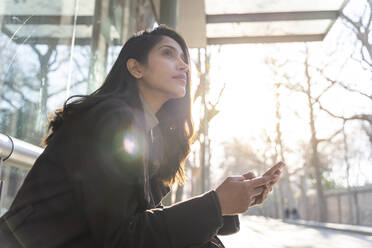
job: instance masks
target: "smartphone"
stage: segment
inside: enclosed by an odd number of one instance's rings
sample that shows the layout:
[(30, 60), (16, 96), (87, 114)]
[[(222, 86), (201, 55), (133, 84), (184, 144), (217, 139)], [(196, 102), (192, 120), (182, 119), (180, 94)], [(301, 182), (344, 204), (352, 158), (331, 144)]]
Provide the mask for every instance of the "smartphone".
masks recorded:
[[(285, 163), (281, 161), (279, 162), (273, 166), (263, 174), (263, 176), (267, 176), (272, 175), (277, 171), (284, 167), (285, 165)], [(259, 201), (262, 199), (262, 195), (258, 195), (260, 196), (253, 197), (250, 204), (251, 204), (251, 205), (255, 203), (258, 198), (258, 202)]]
[(285, 163), (281, 161), (279, 162), (273, 166), (263, 174), (263, 176), (267, 176), (272, 175), (278, 170), (279, 170), (285, 166)]

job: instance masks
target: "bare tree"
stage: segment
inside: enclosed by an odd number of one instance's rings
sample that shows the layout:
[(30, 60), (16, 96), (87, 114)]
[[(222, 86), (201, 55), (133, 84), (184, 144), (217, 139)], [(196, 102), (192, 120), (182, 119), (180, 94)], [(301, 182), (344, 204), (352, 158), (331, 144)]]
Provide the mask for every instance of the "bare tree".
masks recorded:
[[(361, 82), (356, 83), (344, 81), (343, 79), (339, 79), (334, 76), (329, 76), (326, 72), (327, 66), (323, 67), (314, 66), (307, 63), (307, 67), (315, 70), (329, 85), (316, 97), (308, 95), (309, 102), (317, 105), (321, 111), (323, 111), (331, 117), (342, 121), (342, 128), (336, 132), (330, 137), (331, 139), (340, 133), (342, 133), (342, 141), (344, 149), (343, 153), (344, 157), (347, 190), (348, 188), (350, 191), (350, 169), (353, 166), (349, 160), (349, 146), (347, 140), (347, 135), (345, 131), (345, 125), (351, 121), (356, 121), (362, 123), (362, 129), (368, 137), (371, 145), (372, 145), (372, 113), (368, 112), (361, 112), (349, 115), (349, 116), (337, 114), (332, 111), (327, 107), (323, 105), (321, 100), (323, 96), (330, 89), (334, 87), (340, 87), (348, 92), (361, 95), (359, 96), (368, 100), (372, 100), (372, 95), (352, 85), (357, 85)], [(351, 59), (358, 62), (367, 72), (372, 72), (372, 49), (371, 32), (372, 28), (371, 24), (372, 18), (372, 0), (365, 0), (363, 10), (358, 16), (353, 13), (346, 13), (344, 10), (340, 15), (342, 23), (355, 35), (356, 41), (354, 45), (358, 53), (351, 53)], [(350, 216), (358, 216), (358, 213), (350, 213)], [(330, 139), (321, 139), (318, 141), (322, 142)], [(317, 189), (318, 195), (318, 201), (320, 200), (318, 187)], [(351, 212), (359, 210), (357, 209), (350, 209)], [(313, 152), (317, 147), (313, 145)], [(304, 92), (303, 88), (299, 90)], [(312, 162), (316, 161), (315, 157)], [(356, 4), (351, 2), (348, 4)], [(341, 70), (344, 66), (340, 66)], [(358, 218), (356, 218), (357, 224), (358, 222)], [(306, 73), (310, 76), (311, 73)], [(313, 138), (312, 138), (312, 140), (318, 140)]]
[(309, 49), (307, 45), (305, 47), (305, 57), (304, 66), (305, 84), (303, 85), (299, 82), (295, 84), (291, 83), (291, 78), (287, 75), (284, 76), (289, 80), (284, 86), (292, 91), (299, 92), (305, 95), (307, 102), (307, 107), (309, 111), (309, 125), (311, 136), (310, 143), (310, 147), (311, 155), (309, 161), (309, 166), (313, 169), (314, 173), (314, 177), (316, 182), (317, 201), (319, 221), (327, 221), (327, 207), (322, 183), (323, 179), (324, 164), (321, 163), (321, 157), (319, 151), (319, 144), (329, 142), (341, 132), (342, 128), (337, 130), (328, 137), (326, 138), (318, 138), (317, 131), (315, 123), (316, 123), (315, 117), (319, 104), (319, 99), (330, 89), (336, 85), (331, 83), (326, 86), (315, 96), (314, 90), (313, 79), (314, 74), (311, 70), (311, 67), (309, 61)]
[[(320, 98), (315, 99), (315, 100), (319, 105), (320, 109), (324, 111), (332, 117), (338, 119), (342, 120), (343, 122), (354, 121), (361, 121), (368, 125), (363, 127), (366, 134), (367, 134), (372, 146), (372, 114), (370, 113), (359, 113), (348, 116), (344, 116), (336, 114), (331, 111), (320, 102)], [(372, 95), (368, 95), (368, 94), (363, 92), (356, 89), (351, 88), (341, 81), (334, 80), (329, 77), (325, 74), (323, 70), (319, 69), (317, 70), (320, 72), (324, 79), (325, 79), (333, 85), (339, 85), (348, 91), (353, 92), (359, 93), (362, 97), (366, 97), (372, 101)]]
[[(281, 95), (280, 90), (283, 84), (279, 82), (275, 84), (275, 115), (276, 123), (275, 154), (275, 161), (279, 160), (286, 161), (285, 157), (285, 153), (287, 149), (283, 141), (281, 127), (281, 108), (280, 101)], [(279, 183), (279, 192), (280, 204), (281, 208), (280, 215), (284, 212), (285, 204), (287, 208), (294, 208), (295, 206), (294, 194), (291, 185), (290, 174), (287, 167), (283, 167), (283, 179)], [(265, 58), (265, 63), (270, 69), (274, 76), (275, 80), (281, 81), (281, 70), (288, 62), (287, 60), (283, 61), (280, 61), (272, 56)]]
[[(365, 0), (364, 8), (362, 14), (358, 17), (354, 17), (350, 16), (343, 11), (340, 15), (341, 18), (346, 27), (348, 27), (355, 35), (357, 39), (361, 44), (359, 48), (359, 53), (363, 63), (361, 64), (365, 64), (369, 70), (372, 70), (372, 49), (371, 32), (372, 28), (371, 24), (372, 20), (372, 0)], [(359, 60), (354, 55), (353, 58)], [(349, 4), (353, 4), (351, 0)]]
[[(195, 132), (195, 141), (199, 144), (200, 148), (200, 159), (199, 166), (192, 171), (199, 175), (198, 179), (196, 183), (199, 184), (201, 194), (205, 189), (209, 187), (209, 164), (208, 164), (210, 153), (210, 149), (208, 149), (210, 146), (208, 135), (208, 129), (209, 123), (219, 112), (217, 108), (224, 90), (225, 89), (225, 85), (221, 88), (217, 99), (215, 103), (213, 103), (207, 100), (207, 95), (209, 92), (209, 79), (210, 67), (211, 53), (206, 49), (202, 50), (204, 51), (203, 55), (201, 49), (198, 49), (198, 56), (196, 61), (194, 61), (196, 66), (199, 77), (199, 84), (198, 84), (193, 97), (193, 101), (194, 103), (200, 100), (201, 105), (203, 109), (202, 117), (199, 121), (198, 128)], [(203, 62), (202, 56), (204, 56), (204, 60)]]
[[(50, 74), (55, 71), (59, 70), (69, 59), (68, 53), (61, 52), (61, 48), (55, 42), (47, 45), (43, 45), (29, 44), (29, 46), (36, 56), (37, 61), (34, 65), (24, 64), (20, 65), (19, 56), (15, 51), (13, 54), (6, 54), (6, 51), (2, 51), (2, 55), (14, 57), (8, 59), (9, 64), (5, 70), (3, 67), (1, 97), (8, 105), (3, 105), (1, 111), (5, 115), (14, 116), (11, 120), (4, 118), (4, 122), (13, 122), (7, 124), (1, 123), (5, 129), (3, 131), (35, 145), (39, 145), (41, 137), (45, 134), (46, 128), (48, 108), (47, 107), (48, 100), (55, 96), (66, 91), (66, 86), (58, 87), (54, 82), (50, 82)], [(70, 88), (76, 87), (87, 81), (87, 75), (83, 75), (83, 70), (75, 57), (73, 61), (75, 70), (74, 77), (75, 80)], [(8, 48), (14, 47), (8, 44)], [(10, 127), (16, 125), (16, 129)], [(38, 113), (31, 115), (29, 113)], [(4, 127), (9, 125), (9, 128)]]

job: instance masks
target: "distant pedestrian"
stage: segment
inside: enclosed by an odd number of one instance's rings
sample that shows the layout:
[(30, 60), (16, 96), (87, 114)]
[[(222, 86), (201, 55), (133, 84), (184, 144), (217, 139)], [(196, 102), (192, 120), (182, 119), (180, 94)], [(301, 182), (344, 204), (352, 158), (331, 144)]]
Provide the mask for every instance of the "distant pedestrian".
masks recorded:
[(287, 208), (285, 210), (285, 219), (289, 219), (290, 217), (290, 210), (291, 209)]
[(296, 208), (293, 208), (291, 213), (292, 215), (292, 219), (295, 220), (299, 219), (299, 217), (298, 212)]

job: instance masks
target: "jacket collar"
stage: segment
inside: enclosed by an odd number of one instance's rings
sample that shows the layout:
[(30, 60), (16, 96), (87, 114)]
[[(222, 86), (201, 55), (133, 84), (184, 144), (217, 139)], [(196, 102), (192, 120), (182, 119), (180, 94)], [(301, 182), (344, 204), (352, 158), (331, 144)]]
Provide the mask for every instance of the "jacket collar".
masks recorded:
[(159, 124), (159, 120), (158, 119), (152, 111), (147, 103), (145, 99), (141, 93), (139, 93), (140, 98), (144, 112), (145, 122), (145, 127), (146, 133), (152, 129)]
[[(134, 90), (127, 90), (124, 94), (120, 96), (126, 103), (130, 106), (134, 116), (135, 125), (139, 128), (140, 133), (138, 135), (143, 151), (142, 161), (143, 163), (143, 172), (144, 177), (139, 179), (139, 183), (142, 184), (143, 190), (143, 196), (142, 200), (144, 200), (142, 207), (146, 208), (154, 204), (159, 203), (162, 197), (170, 191), (170, 186), (158, 186), (160, 187), (159, 191), (160, 193), (157, 199), (154, 201), (150, 186), (150, 182), (149, 171), (149, 155), (148, 144), (146, 140), (146, 132), (158, 124), (158, 120), (154, 114), (150, 112), (148, 117), (150, 121), (146, 121), (145, 105), (151, 110), (148, 106), (147, 103), (143, 105), (143, 109), (140, 109), (142, 102), (140, 93), (138, 98), (135, 93), (133, 95)], [(136, 84), (129, 84), (128, 87), (136, 87)], [(151, 118), (151, 114), (154, 115)]]

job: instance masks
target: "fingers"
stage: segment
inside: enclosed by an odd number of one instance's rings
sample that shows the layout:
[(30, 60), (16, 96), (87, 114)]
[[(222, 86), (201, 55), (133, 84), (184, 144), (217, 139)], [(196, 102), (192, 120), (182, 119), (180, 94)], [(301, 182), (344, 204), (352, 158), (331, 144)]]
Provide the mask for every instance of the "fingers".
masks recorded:
[(248, 181), (246, 181), (247, 185), (256, 188), (260, 186), (265, 185), (267, 184), (275, 178), (275, 176), (262, 176), (264, 177), (260, 177), (252, 179)]
[(248, 197), (251, 199), (249, 205), (250, 206), (256, 205), (257, 203), (255, 202), (259, 201), (259, 200), (262, 196), (265, 190), (266, 190), (265, 186), (260, 186), (260, 187), (253, 189), (252, 193), (251, 191)]
[(252, 196), (252, 198), (250, 202), (250, 206), (258, 205), (263, 203), (267, 198), (270, 192), (272, 191), (273, 187), (269, 185), (265, 185), (255, 188), (254, 192)]
[(281, 174), (281, 170), (278, 170), (274, 172), (273, 175), (276, 176), (280, 176)]
[(248, 187), (254, 187), (254, 189), (252, 192), (251, 197), (255, 199), (254, 203), (252, 199), (253, 205), (251, 202), (251, 206), (254, 205), (261, 204), (266, 199), (268, 195), (272, 190), (274, 184), (279, 180), (280, 176), (280, 172), (278, 172), (271, 176), (266, 176), (258, 178), (255, 178), (248, 181), (247, 182)]
[(238, 175), (233, 175), (235, 176), (230, 176), (226, 179), (229, 181), (243, 181), (246, 179), (242, 176)]
[(275, 184), (280, 180), (280, 177), (281, 173), (279, 169), (278, 171), (277, 171), (273, 174), (274, 178), (267, 184), (270, 188), (271, 187)]
[(277, 171), (278, 171), (285, 166), (285, 163), (281, 161), (280, 162), (276, 164), (267, 171), (265, 172), (263, 176), (272, 175)]
[(248, 180), (252, 179), (256, 177), (254, 173), (253, 172), (249, 172), (243, 175), (243, 177), (247, 180)]
[(262, 198), (263, 200), (263, 192), (262, 194), (256, 197), (255, 196), (255, 200), (253, 204), (251, 205), (258, 205), (262, 203), (263, 202)]
[(269, 186), (268, 189), (269, 192), (272, 192), (273, 187), (271, 186)]
[(273, 185), (277, 183), (280, 179), (280, 176), (279, 175), (275, 175), (273, 179), (267, 184), (269, 185)]
[(254, 197), (258, 196), (262, 194), (266, 188), (267, 187), (262, 186), (260, 187), (258, 187), (253, 189), (251, 195), (250, 193), (250, 197)]
[(269, 191), (267, 189), (265, 190), (264, 191), (262, 195), (261, 200), (258, 204), (262, 204), (265, 199), (266, 201), (266, 199), (268, 195)]
[(273, 175), (276, 177), (270, 182), (270, 184), (268, 185), (272, 186), (277, 183), (280, 179), (280, 173), (278, 174)]
[(254, 198), (255, 200), (251, 206), (254, 205), (258, 205), (263, 203), (266, 199), (268, 195), (269, 191), (269, 189), (264, 189), (262, 193), (262, 194), (259, 195)]

